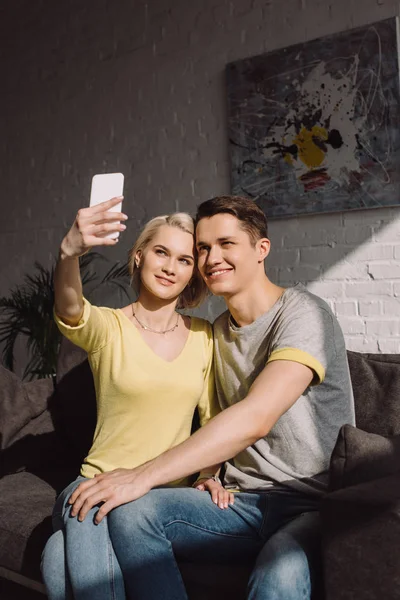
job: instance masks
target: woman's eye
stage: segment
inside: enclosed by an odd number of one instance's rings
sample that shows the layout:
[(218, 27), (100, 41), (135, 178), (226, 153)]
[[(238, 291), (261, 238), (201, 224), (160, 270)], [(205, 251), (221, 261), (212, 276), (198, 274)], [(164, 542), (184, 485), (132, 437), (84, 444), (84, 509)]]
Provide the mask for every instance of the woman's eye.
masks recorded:
[(156, 252), (158, 254), (165, 255), (166, 253), (165, 251), (161, 249), (157, 249)]
[(187, 259), (181, 258), (183, 259), (180, 259), (182, 263), (187, 264), (185, 265), (189, 265), (192, 263)]
[(227, 245), (231, 245), (234, 243), (230, 241), (226, 241), (221, 245), (225, 246)]

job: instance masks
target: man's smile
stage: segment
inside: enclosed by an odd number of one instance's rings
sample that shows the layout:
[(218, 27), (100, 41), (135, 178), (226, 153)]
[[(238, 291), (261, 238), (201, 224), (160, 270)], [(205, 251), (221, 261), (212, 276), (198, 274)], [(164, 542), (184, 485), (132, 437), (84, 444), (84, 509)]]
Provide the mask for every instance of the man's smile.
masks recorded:
[(221, 269), (210, 271), (207, 272), (207, 277), (213, 279), (214, 279), (219, 276), (223, 275), (233, 270), (232, 268), (227, 268), (229, 269)]

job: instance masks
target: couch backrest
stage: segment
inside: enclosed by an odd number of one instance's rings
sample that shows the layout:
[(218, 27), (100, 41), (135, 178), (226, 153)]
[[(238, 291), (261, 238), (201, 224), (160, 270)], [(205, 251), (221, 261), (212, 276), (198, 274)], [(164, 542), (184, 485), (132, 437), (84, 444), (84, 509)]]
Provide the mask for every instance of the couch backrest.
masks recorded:
[(348, 358), (355, 400), (356, 418), (356, 426), (365, 431), (386, 436), (400, 433), (400, 354), (367, 354), (348, 351)]
[(0, 476), (10, 472), (22, 470), (38, 471), (50, 468), (50, 464), (54, 465), (60, 453), (60, 448), (51, 415), (48, 409), (54, 388), (53, 382), (50, 378), (24, 383), (14, 374), (0, 365), (0, 448), (1, 452), (0, 469)]
[[(347, 351), (355, 401), (357, 427), (381, 435), (392, 435), (400, 432), (400, 354), (370, 354)], [(63, 428), (76, 449), (89, 446), (95, 425), (95, 395), (92, 376), (85, 352), (64, 338), (61, 345), (57, 368), (57, 392), (60, 396), (58, 400), (61, 408), (60, 415), (65, 421)]]
[[(348, 358), (355, 400), (357, 426), (366, 431), (384, 435), (392, 435), (400, 432), (400, 354), (367, 354), (348, 351)], [(71, 442), (79, 452), (88, 447), (95, 424), (95, 396), (91, 372), (84, 351), (64, 339), (61, 345), (57, 370), (58, 393), (62, 394), (62, 415), (65, 420), (64, 427)]]
[[(28, 459), (37, 461), (49, 453), (42, 448), (50, 448), (55, 434), (68, 456), (69, 464), (77, 469), (89, 450), (93, 437), (96, 419), (96, 405), (93, 379), (85, 352), (64, 338), (61, 345), (57, 369), (57, 383), (55, 391), (52, 395), (52, 381), (42, 380), (24, 384), (14, 375), (0, 366), (0, 381), (2, 389), (0, 408), (0, 450), (12, 446), (16, 451), (21, 445), (21, 452), (12, 452), (13, 456), (28, 456), (27, 437), (40, 454), (33, 452)], [(387, 436), (400, 433), (400, 354), (384, 355), (363, 354), (349, 351), (348, 356), (355, 400), (357, 426), (365, 431)]]

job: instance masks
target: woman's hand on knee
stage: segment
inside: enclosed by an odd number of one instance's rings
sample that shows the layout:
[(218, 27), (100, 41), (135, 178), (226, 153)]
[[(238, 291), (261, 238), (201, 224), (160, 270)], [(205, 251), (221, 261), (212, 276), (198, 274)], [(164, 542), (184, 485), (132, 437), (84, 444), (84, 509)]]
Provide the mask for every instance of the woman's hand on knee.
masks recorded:
[(234, 501), (234, 494), (225, 489), (220, 482), (216, 481), (212, 478), (208, 479), (204, 478), (202, 479), (198, 479), (193, 485), (194, 488), (200, 491), (207, 491), (210, 493), (212, 500), (219, 508), (223, 509), (227, 509), (229, 505), (233, 505)]
[(113, 508), (137, 499), (146, 494), (151, 488), (146, 482), (146, 477), (139, 477), (143, 467), (138, 467), (135, 469), (119, 469), (98, 475), (92, 479), (82, 482), (74, 491), (69, 500), (69, 504), (72, 504), (71, 513), (72, 518), (78, 516), (78, 520), (83, 521), (91, 509), (95, 506), (101, 504), (94, 520), (98, 525), (102, 520)]

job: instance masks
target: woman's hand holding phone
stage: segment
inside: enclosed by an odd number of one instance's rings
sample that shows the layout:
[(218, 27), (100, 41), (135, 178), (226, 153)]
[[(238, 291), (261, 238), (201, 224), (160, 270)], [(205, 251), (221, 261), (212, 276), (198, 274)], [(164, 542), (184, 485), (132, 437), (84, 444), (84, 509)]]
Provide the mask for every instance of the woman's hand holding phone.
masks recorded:
[(128, 217), (124, 213), (112, 211), (114, 207), (121, 203), (123, 197), (119, 196), (96, 205), (80, 209), (71, 228), (61, 243), (61, 254), (68, 257), (77, 257), (81, 256), (90, 250), (93, 246), (114, 246), (118, 241), (118, 237), (109, 237), (110, 235), (118, 234), (127, 228), (121, 221), (125, 221)]

